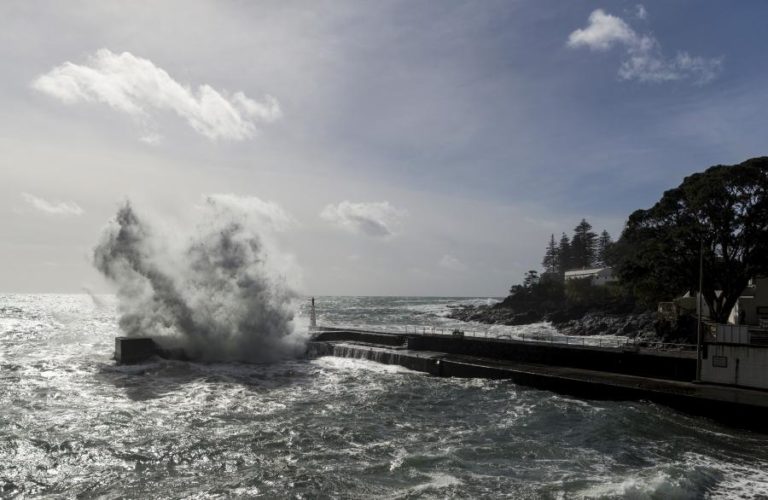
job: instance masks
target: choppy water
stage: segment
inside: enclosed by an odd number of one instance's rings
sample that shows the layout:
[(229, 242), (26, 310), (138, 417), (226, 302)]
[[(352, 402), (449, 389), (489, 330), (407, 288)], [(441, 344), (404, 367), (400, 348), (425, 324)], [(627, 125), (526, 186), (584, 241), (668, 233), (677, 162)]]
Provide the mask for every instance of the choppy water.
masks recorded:
[[(74, 295), (0, 295), (0, 496), (175, 498), (277, 497), (408, 498), (424, 497), (495, 498), (651, 498), (752, 497), (768, 495), (768, 435), (736, 430), (649, 403), (588, 401), (518, 386), (504, 381), (441, 379), (366, 361), (332, 358), (290, 361), (273, 365), (205, 364), (165, 361), (119, 368), (110, 360), (117, 330), (113, 299)], [(444, 316), (445, 306), (456, 299), (398, 298), (330, 298), (320, 300), (321, 321), (384, 326), (441, 324), (452, 325)]]

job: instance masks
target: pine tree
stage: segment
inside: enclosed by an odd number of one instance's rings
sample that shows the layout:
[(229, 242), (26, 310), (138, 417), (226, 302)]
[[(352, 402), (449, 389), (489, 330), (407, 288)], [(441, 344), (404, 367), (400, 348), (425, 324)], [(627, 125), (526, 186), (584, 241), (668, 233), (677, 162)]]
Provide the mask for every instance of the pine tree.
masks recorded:
[(569, 237), (563, 232), (558, 247), (557, 268), (557, 272), (561, 274), (568, 270), (572, 267), (571, 264), (571, 247)]
[(608, 266), (606, 255), (609, 249), (613, 242), (609, 233), (605, 230), (603, 230), (598, 239), (597, 244), (597, 264), (600, 266)]
[(546, 273), (554, 273), (558, 271), (558, 248), (555, 242), (554, 235), (552, 234), (548, 245), (546, 249), (542, 264), (544, 268)]
[(571, 241), (571, 265), (576, 268), (588, 268), (595, 266), (596, 254), (597, 235), (592, 230), (592, 226), (584, 219), (574, 228), (574, 235)]
[(534, 285), (538, 284), (539, 280), (538, 272), (534, 270), (530, 270), (524, 275), (523, 287), (527, 289), (531, 289)]

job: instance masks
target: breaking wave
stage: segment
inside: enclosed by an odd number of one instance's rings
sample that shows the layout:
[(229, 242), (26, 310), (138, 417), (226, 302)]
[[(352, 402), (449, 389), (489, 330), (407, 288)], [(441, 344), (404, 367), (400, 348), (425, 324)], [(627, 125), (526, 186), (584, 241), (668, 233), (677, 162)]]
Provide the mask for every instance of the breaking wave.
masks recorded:
[(208, 197), (202, 208), (201, 223), (179, 241), (172, 241), (168, 232), (161, 232), (139, 216), (130, 203), (125, 203), (105, 230), (94, 252), (94, 265), (116, 287), (120, 329), (128, 336), (152, 336), (165, 348), (182, 348), (186, 355), (193, 359), (230, 361), (269, 362), (293, 356), (302, 351), (304, 339), (295, 330), (293, 322), (297, 295), (289, 281), (286, 265), (281, 268), (276, 246), (265, 238), (269, 231), (269, 222), (231, 204), (224, 204), (216, 197)]

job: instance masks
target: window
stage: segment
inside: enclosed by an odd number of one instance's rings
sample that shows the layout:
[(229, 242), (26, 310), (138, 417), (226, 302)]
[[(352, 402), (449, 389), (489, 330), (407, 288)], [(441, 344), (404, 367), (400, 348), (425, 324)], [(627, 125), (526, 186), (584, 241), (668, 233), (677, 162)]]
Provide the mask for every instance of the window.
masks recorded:
[(727, 368), (727, 362), (728, 358), (725, 356), (713, 356), (712, 359), (712, 366), (714, 367), (723, 368)]

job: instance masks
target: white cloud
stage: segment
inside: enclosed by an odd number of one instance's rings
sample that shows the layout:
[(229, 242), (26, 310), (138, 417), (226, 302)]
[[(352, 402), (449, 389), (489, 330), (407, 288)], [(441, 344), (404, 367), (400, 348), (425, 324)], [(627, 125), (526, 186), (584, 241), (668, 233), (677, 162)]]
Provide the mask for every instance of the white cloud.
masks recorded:
[(439, 262), (439, 266), (448, 269), (455, 271), (463, 271), (467, 269), (467, 266), (457, 258), (454, 256), (449, 254), (445, 254)]
[(21, 196), (26, 202), (37, 210), (44, 213), (52, 215), (72, 215), (79, 216), (83, 214), (84, 210), (74, 202), (68, 201), (52, 202), (28, 193), (22, 193)]
[(216, 209), (225, 210), (248, 217), (254, 218), (262, 222), (267, 224), (276, 230), (285, 230), (295, 223), (295, 219), (276, 203), (269, 201), (265, 201), (255, 196), (241, 196), (233, 194), (219, 193), (204, 196), (204, 200), (207, 205)]
[(590, 14), (588, 27), (583, 29), (578, 29), (571, 33), (567, 42), (570, 47), (580, 47), (585, 46), (593, 50), (607, 50), (617, 43), (622, 43), (630, 45), (636, 43), (637, 35), (631, 27), (624, 22), (621, 18), (607, 14), (602, 9), (597, 9)]
[[(283, 116), (278, 101), (272, 96), (266, 95), (261, 102), (251, 99), (241, 92), (237, 92), (230, 96), (203, 83), (195, 90), (174, 80), (167, 72), (150, 61), (127, 52), (116, 54), (107, 49), (100, 49), (82, 65), (66, 62), (40, 76), (31, 83), (33, 88), (68, 104), (83, 102), (101, 102), (134, 118), (145, 128), (153, 129), (153, 113), (161, 111), (172, 111), (185, 120), (194, 130), (211, 140), (243, 140), (255, 136), (257, 123), (270, 123)], [(151, 130), (143, 135), (142, 140), (151, 143), (157, 142), (161, 136)]]
[[(620, 66), (618, 73), (622, 79), (656, 83), (660, 82), (689, 79), (699, 83), (705, 83), (715, 78), (721, 70), (722, 58), (707, 58), (692, 56), (685, 52), (679, 52), (673, 59), (663, 56), (659, 42), (652, 35), (640, 35), (621, 18), (606, 13), (599, 8), (590, 14), (587, 27), (573, 31), (569, 36), (567, 45), (572, 48), (586, 47), (596, 51), (605, 51), (615, 46), (623, 46), (626, 55)], [(645, 8), (639, 5), (636, 16), (648, 16)]]
[(393, 227), (407, 212), (395, 208), (386, 201), (382, 202), (355, 203), (347, 201), (343, 201), (336, 205), (331, 204), (325, 207), (320, 215), (324, 219), (352, 232), (363, 234), (374, 237), (387, 237), (394, 234)]
[(637, 4), (635, 7), (635, 17), (638, 19), (643, 20), (647, 19), (647, 11), (643, 4)]

